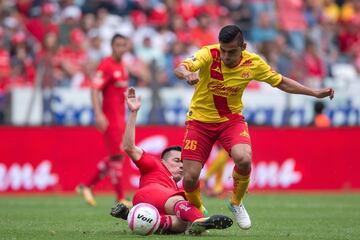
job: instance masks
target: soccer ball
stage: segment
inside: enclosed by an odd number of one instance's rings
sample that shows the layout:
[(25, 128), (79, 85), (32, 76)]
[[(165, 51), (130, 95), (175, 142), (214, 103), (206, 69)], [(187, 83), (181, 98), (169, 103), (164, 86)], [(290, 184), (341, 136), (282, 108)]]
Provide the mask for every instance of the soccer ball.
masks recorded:
[(155, 232), (158, 228), (160, 224), (160, 215), (158, 211), (153, 205), (146, 203), (140, 203), (136, 205), (130, 210), (130, 211), (127, 219), (129, 227), (133, 233), (140, 235), (149, 235)]

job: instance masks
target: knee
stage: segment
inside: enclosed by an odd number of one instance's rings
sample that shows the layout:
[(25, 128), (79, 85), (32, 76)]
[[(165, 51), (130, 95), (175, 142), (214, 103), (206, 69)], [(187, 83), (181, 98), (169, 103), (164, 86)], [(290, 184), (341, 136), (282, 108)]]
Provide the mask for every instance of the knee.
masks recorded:
[(185, 173), (184, 176), (183, 183), (184, 187), (188, 187), (192, 188), (195, 187), (196, 184), (198, 180), (198, 178), (196, 174), (191, 174), (191, 172), (189, 173)]
[(198, 180), (196, 174), (192, 174), (190, 171), (190, 173), (186, 173), (184, 174), (183, 183), (186, 186), (190, 186), (194, 185), (197, 181)]
[(232, 156), (234, 161), (236, 165), (237, 166), (241, 169), (247, 169), (251, 168), (252, 158), (252, 154), (251, 150), (247, 150), (245, 151), (244, 151), (237, 153)]

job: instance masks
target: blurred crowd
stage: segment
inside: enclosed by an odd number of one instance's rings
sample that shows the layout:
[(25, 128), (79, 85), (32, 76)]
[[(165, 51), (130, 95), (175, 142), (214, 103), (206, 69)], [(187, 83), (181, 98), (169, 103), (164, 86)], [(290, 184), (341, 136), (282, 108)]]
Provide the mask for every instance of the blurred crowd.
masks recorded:
[(243, 31), (250, 50), (260, 54), (279, 72), (311, 86), (321, 86), (326, 79), (337, 73), (336, 66), (345, 67), (347, 73), (353, 72), (355, 76), (360, 74), (360, 1), (356, 0), (209, 0), (93, 0), (64, 0), (52, 1), (30, 0), (0, 0), (0, 92), (5, 92), (16, 86), (37, 86), (47, 88), (58, 86), (77, 88), (89, 87), (93, 74), (100, 59), (111, 53), (110, 40), (114, 33), (120, 33), (127, 36), (132, 40), (128, 52), (124, 57), (124, 62), (131, 71), (131, 86), (149, 86), (155, 82), (157, 86), (187, 86), (180, 81), (176, 81), (172, 70), (182, 59), (189, 56), (203, 45), (216, 43), (219, 29), (226, 24), (238, 24)]

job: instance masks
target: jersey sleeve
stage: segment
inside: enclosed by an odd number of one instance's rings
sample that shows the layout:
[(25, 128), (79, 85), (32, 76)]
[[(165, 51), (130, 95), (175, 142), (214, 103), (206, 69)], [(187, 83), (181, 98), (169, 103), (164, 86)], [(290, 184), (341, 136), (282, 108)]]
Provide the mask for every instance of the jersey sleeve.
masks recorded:
[(281, 81), (282, 79), (282, 75), (273, 70), (260, 56), (257, 56), (257, 65), (255, 73), (255, 80), (265, 82), (269, 84), (274, 87), (278, 85)]
[(138, 168), (141, 174), (149, 172), (156, 168), (158, 165), (157, 163), (161, 160), (159, 159), (154, 156), (149, 154), (144, 151), (140, 159), (139, 160), (134, 162), (135, 164)]
[(186, 66), (187, 70), (192, 71), (190, 72), (195, 72), (197, 71), (211, 61), (211, 57), (209, 51), (209, 49), (205, 47), (204, 47), (199, 50), (195, 52), (193, 56), (189, 58), (187, 58), (181, 63)]
[(108, 78), (107, 74), (108, 74), (106, 63), (107, 62), (102, 61), (99, 65), (97, 69), (94, 77), (92, 83), (92, 87), (96, 89), (100, 89), (100, 90), (104, 88), (107, 83), (109, 78)]

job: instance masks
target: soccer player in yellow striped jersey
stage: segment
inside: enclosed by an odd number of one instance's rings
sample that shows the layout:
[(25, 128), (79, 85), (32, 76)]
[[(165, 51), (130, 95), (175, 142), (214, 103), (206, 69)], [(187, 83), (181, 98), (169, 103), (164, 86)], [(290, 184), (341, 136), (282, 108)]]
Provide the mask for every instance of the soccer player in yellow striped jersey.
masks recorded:
[(185, 80), (191, 85), (196, 85), (194, 93), (187, 116), (185, 137), (184, 135), (182, 158), (184, 165), (184, 178), (183, 183), (187, 199), (202, 211), (206, 212), (200, 196), (199, 179), (200, 172), (211, 151), (213, 145), (217, 140), (233, 159), (235, 164), (232, 175), (234, 183), (233, 193), (228, 206), (233, 213), (240, 228), (248, 230), (251, 226), (251, 221), (243, 203), (243, 199), (248, 187), (250, 180), (252, 153), (250, 137), (245, 120), (242, 114), (243, 105), (241, 100), (243, 92), (249, 82), (253, 80), (265, 82), (287, 93), (309, 95), (317, 98), (334, 97), (334, 92), (333, 88), (315, 89), (303, 85), (272, 70), (270, 66), (258, 55), (247, 51), (243, 36), (239, 27), (235, 25), (228, 25), (221, 29), (218, 36), (219, 44), (205, 46), (199, 50), (191, 58), (186, 59), (175, 68), (174, 72), (179, 79)]

